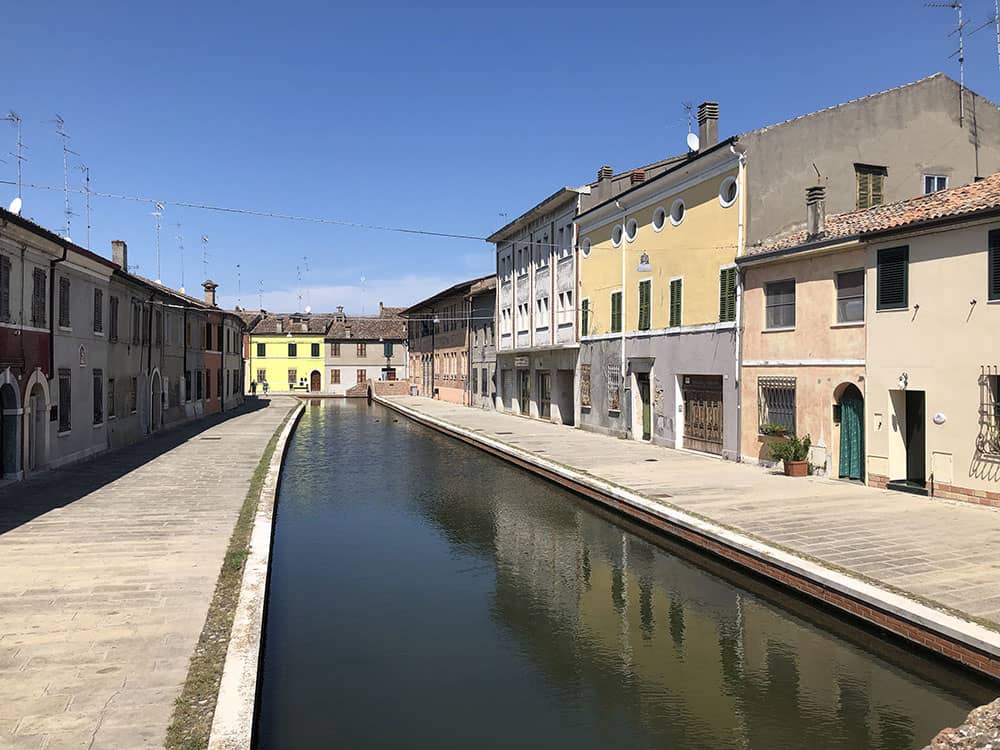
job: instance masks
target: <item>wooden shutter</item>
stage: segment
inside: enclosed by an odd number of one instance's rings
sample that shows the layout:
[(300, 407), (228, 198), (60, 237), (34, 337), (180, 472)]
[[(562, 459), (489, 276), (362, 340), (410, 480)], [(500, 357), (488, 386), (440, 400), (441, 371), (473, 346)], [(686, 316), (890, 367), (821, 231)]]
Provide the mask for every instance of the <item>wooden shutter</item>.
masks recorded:
[(896, 309), (905, 309), (908, 305), (908, 246), (883, 249), (878, 251), (877, 272), (877, 310)]
[(870, 206), (874, 206), (881, 205), (884, 200), (883, 191), (884, 175), (875, 173), (870, 175), (871, 186), (870, 193)]
[(69, 306), (70, 294), (70, 282), (68, 278), (64, 277), (60, 277), (60, 281), (59, 300), (60, 304), (59, 319), (59, 325), (62, 327), (70, 327), (70, 310)]
[(589, 335), (589, 318), (590, 314), (589, 303), (589, 299), (584, 299), (581, 303), (581, 336)]
[(638, 326), (639, 330), (649, 330), (651, 323), (650, 299), (651, 295), (651, 281), (645, 280), (639, 283), (639, 322)]
[(620, 332), (622, 329), (622, 292), (614, 292), (611, 296), (611, 332)]
[(988, 269), (988, 300), (1000, 300), (1000, 230), (991, 230), (989, 234)]
[(737, 269), (734, 267), (720, 270), (720, 294), (719, 317), (719, 322), (731, 322), (736, 320), (736, 291)]
[(674, 279), (670, 283), (669, 327), (676, 327), (681, 325), (682, 315), (682, 279)]
[(857, 171), (857, 183), (858, 187), (857, 196), (857, 209), (867, 209), (870, 205), (870, 175), (861, 171)]
[(11, 264), (7, 257), (0, 257), (0, 320), (8, 321), (11, 319), (10, 300)]

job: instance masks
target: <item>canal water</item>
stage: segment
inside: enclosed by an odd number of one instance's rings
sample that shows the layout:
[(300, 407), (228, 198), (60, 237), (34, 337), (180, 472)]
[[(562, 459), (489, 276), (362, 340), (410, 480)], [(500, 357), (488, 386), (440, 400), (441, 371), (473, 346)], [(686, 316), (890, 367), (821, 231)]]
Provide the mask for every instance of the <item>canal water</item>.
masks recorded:
[(256, 735), (259, 748), (548, 748), (604, 748), (920, 749), (942, 727), (959, 723), (970, 709), (995, 697), (985, 682), (917, 654), (621, 518), (486, 454), (409, 421), (382, 407), (353, 400), (323, 400), (309, 404), (291, 440), (278, 497)]

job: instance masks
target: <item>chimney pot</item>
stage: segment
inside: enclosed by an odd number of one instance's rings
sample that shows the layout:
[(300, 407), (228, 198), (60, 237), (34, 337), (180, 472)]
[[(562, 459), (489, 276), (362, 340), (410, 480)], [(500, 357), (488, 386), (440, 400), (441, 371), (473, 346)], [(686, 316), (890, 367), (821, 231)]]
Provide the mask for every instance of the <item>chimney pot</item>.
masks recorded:
[(645, 170), (641, 169), (634, 169), (630, 174), (630, 184), (635, 185), (644, 182), (646, 178)]
[(202, 285), (204, 292), (204, 299), (207, 304), (213, 307), (217, 306), (216, 303), (216, 289), (218, 288), (218, 284), (211, 280), (206, 280)]
[(603, 165), (598, 171), (597, 176), (598, 180), (609, 180), (613, 175), (613, 170), (612, 166), (608, 165)]
[(120, 266), (122, 270), (128, 272), (127, 261), (127, 245), (125, 241), (121, 240), (112, 240), (112, 259), (114, 263)]
[(822, 236), (825, 232), (825, 185), (809, 186), (806, 191), (807, 227), (807, 239), (813, 239)]
[(718, 144), (718, 129), (719, 109), (718, 102), (707, 101), (700, 104), (697, 111), (697, 116), (699, 127), (699, 150), (703, 150)]

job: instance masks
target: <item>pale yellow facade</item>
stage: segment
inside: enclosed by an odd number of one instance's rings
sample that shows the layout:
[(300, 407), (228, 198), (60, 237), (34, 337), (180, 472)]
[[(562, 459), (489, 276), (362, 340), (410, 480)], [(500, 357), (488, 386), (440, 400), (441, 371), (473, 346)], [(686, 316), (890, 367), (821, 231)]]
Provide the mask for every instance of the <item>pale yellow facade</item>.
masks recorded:
[[(282, 333), (278, 334), (251, 334), (249, 356), (246, 370), (249, 381), (257, 383), (257, 394), (262, 393), (262, 382), (267, 381), (269, 393), (292, 392), (322, 392), (328, 379), (324, 369), (324, 336), (320, 334)], [(294, 357), (291, 353), (290, 345), (294, 345)]]

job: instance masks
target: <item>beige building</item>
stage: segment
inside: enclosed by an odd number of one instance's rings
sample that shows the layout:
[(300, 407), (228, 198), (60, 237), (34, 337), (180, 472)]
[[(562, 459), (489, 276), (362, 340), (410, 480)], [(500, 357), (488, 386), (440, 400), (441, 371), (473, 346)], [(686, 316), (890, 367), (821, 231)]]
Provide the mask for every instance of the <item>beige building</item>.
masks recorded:
[(406, 344), (406, 321), (398, 315), (402, 308), (386, 308), (380, 303), (379, 317), (357, 317), (345, 315), (342, 305), (337, 308), (327, 330), (324, 345), (325, 351), (327, 383), (325, 392), (343, 396), (352, 388), (369, 380), (378, 381), (407, 380), (408, 359)]

